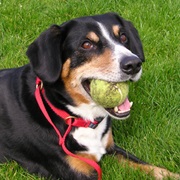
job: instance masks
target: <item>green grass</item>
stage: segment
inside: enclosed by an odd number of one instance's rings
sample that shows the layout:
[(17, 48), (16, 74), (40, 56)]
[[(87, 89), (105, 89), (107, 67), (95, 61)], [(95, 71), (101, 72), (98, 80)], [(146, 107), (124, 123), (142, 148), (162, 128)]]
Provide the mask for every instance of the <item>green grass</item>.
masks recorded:
[[(112, 11), (117, 12), (127, 19), (131, 20), (137, 28), (141, 37), (144, 47), (146, 62), (143, 66), (143, 75), (140, 81), (130, 85), (130, 98), (134, 103), (131, 116), (127, 121), (113, 121), (113, 128), (115, 140), (117, 144), (146, 161), (153, 164), (162, 166), (174, 172), (180, 173), (180, 78), (180, 25), (180, 4), (179, 0), (131, 0), (127, 1), (107, 0), (108, 1), (94, 0), (89, 1), (81, 0), (46, 0), (42, 1), (32, 0), (8, 0), (10, 1), (0, 0), (0, 68), (18, 67), (28, 62), (25, 53), (28, 46), (42, 31), (46, 29), (52, 24), (60, 24), (65, 21), (80, 16), (98, 14)], [(103, 173), (103, 180), (126, 180), (153, 179), (153, 178), (128, 167), (122, 167), (115, 158), (105, 157), (101, 162)], [(5, 180), (35, 180), (39, 178), (29, 174), (21, 168), (15, 163), (8, 163), (0, 165), (0, 179)]]

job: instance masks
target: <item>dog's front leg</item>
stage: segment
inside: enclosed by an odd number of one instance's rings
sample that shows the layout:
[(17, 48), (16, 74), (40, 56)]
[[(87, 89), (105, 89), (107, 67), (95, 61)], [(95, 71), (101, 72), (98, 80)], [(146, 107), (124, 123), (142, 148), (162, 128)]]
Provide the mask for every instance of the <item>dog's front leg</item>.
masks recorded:
[(162, 179), (170, 177), (176, 179), (180, 179), (180, 175), (171, 172), (166, 169), (152, 165), (149, 164), (139, 159), (135, 156), (133, 155), (121, 148), (116, 145), (115, 145), (109, 150), (109, 154), (113, 154), (116, 155), (120, 163), (124, 164), (128, 164), (131, 168), (132, 167), (136, 169), (139, 169), (147, 174), (149, 174), (155, 177), (156, 180), (162, 180)]

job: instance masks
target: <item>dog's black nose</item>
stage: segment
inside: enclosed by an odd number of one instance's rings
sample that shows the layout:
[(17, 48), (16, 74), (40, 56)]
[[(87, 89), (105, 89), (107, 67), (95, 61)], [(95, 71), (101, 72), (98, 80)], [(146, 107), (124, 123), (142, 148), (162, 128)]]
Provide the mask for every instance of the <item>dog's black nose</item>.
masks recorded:
[(123, 59), (120, 64), (120, 67), (123, 72), (129, 75), (131, 75), (135, 74), (139, 72), (141, 68), (142, 62), (140, 59), (140, 58), (134, 56), (131, 56), (127, 57), (123, 58)]

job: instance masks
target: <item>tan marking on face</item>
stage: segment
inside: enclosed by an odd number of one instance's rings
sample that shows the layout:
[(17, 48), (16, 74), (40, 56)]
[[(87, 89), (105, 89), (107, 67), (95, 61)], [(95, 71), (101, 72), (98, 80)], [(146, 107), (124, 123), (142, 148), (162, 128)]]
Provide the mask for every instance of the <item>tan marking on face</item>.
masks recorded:
[(107, 152), (109, 150), (114, 146), (114, 142), (112, 132), (112, 130), (111, 127), (108, 133), (108, 141), (106, 147)]
[(65, 60), (67, 61), (63, 64), (61, 77), (64, 78), (68, 77), (70, 69), (70, 65), (71, 61), (69, 58), (68, 60)]
[(68, 59), (64, 64), (62, 68), (62, 71), (61, 76), (64, 83), (65, 87), (67, 91), (71, 97), (75, 102), (78, 106), (79, 103), (77, 102), (84, 103), (88, 103), (89, 101), (85, 98), (84, 97), (81, 93), (80, 89), (78, 88), (81, 86), (80, 82), (78, 78), (79, 76), (76, 75), (76, 71), (72, 70), (71, 72), (70, 67), (71, 59)]
[(90, 40), (96, 42), (97, 43), (99, 41), (99, 37), (93, 32), (89, 32), (86, 37)]
[[(76, 171), (87, 175), (88, 176), (89, 176), (93, 173), (94, 169), (94, 168), (85, 162), (77, 158), (71, 156), (67, 156), (66, 159), (66, 160), (71, 168)], [(81, 157), (89, 159), (94, 161), (97, 162), (97, 160), (94, 155), (83, 153), (77, 153), (79, 154), (75, 154)]]
[(90, 103), (90, 99), (82, 86), (81, 82), (83, 77), (90, 77), (93, 75), (92, 74), (101, 72), (103, 74), (107, 73), (108, 70), (109, 72), (109, 68), (112, 69), (111, 67), (112, 61), (111, 56), (111, 52), (108, 48), (104, 53), (98, 56), (97, 55), (92, 57), (85, 63), (74, 69), (70, 70), (70, 64), (71, 60), (69, 59), (65, 62), (62, 68), (62, 72), (61, 76), (65, 86), (66, 90), (74, 101), (75, 105), (79, 105), (83, 103), (87, 104)]
[(117, 36), (118, 36), (120, 31), (120, 27), (117, 25), (115, 25), (112, 27), (114, 35)]

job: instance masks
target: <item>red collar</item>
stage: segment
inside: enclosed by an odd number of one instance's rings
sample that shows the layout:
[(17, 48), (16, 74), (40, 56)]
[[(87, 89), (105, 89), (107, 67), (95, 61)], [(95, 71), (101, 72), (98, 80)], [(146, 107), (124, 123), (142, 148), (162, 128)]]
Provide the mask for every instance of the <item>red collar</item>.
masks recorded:
[[(36, 84), (35, 97), (40, 109), (48, 121), (54, 129), (59, 139), (59, 144), (67, 155), (77, 158), (85, 162), (94, 168), (97, 172), (98, 176), (98, 180), (101, 180), (102, 178), (102, 172), (100, 166), (94, 161), (90, 159), (85, 158), (81, 156), (77, 156), (77, 155), (72, 153), (66, 148), (65, 143), (66, 137), (70, 132), (72, 128), (72, 126), (78, 127), (93, 128), (93, 129), (97, 127), (98, 125), (102, 120), (102, 118), (99, 119), (101, 120), (94, 120), (94, 122), (92, 122), (88, 120), (87, 121), (82, 119), (83, 118), (79, 118), (71, 116), (65, 111), (57, 108), (46, 98), (45, 94), (45, 90), (44, 90), (42, 81), (38, 78), (36, 78)], [(62, 136), (60, 132), (55, 125), (51, 119), (44, 105), (42, 98), (42, 95), (52, 110), (59, 116), (64, 119), (66, 123), (68, 126), (64, 135)]]
[[(41, 93), (43, 96), (45, 100), (51, 109), (60, 117), (64, 119), (67, 125), (69, 125), (70, 121), (71, 118), (72, 120), (72, 124), (70, 125), (77, 127), (85, 127), (85, 128), (89, 127), (90, 128), (95, 129), (98, 125), (103, 119), (102, 117), (97, 118), (97, 119), (93, 121), (95, 122), (93, 122), (89, 120), (85, 120), (81, 118), (69, 115), (66, 111), (56, 108), (47, 98), (45, 95), (45, 91), (43, 87), (43, 83), (38, 77), (36, 80), (36, 88), (40, 89)], [(41, 94), (37, 95), (40, 96), (40, 95)]]

